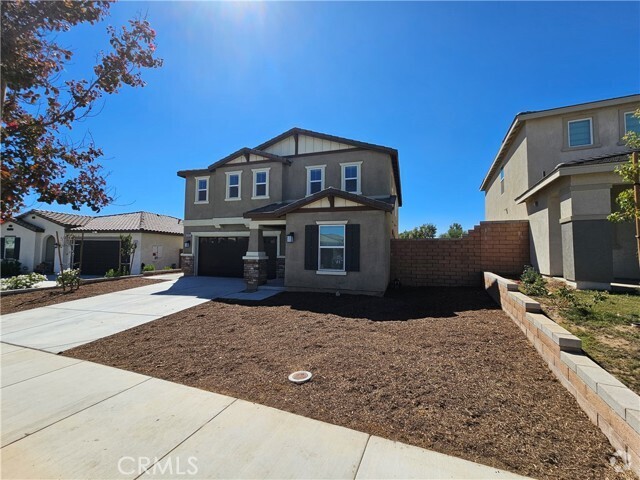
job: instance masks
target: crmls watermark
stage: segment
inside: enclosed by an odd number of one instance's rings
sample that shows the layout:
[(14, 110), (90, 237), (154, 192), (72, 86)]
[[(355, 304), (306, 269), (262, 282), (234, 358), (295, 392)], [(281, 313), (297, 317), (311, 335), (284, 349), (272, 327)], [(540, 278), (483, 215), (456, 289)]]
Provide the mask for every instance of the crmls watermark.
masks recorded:
[(197, 457), (189, 457), (185, 460), (180, 458), (176, 458), (168, 457), (161, 460), (157, 457), (153, 458), (149, 457), (136, 457), (124, 456), (119, 459), (118, 464), (118, 471), (123, 475), (138, 475), (147, 472), (154, 474), (183, 475), (196, 475), (198, 472), (197, 461)]

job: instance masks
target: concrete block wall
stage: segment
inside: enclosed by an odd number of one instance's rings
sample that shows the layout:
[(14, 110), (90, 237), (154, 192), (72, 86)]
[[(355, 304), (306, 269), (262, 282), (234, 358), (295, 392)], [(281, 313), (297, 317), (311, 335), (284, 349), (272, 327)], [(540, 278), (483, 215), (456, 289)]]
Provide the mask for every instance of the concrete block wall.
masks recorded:
[(583, 353), (579, 339), (544, 315), (538, 302), (520, 293), (516, 283), (489, 272), (484, 272), (484, 288), (520, 328), (564, 387), (576, 398), (578, 404), (585, 412), (593, 423), (597, 425), (624, 459), (631, 470), (640, 476), (640, 397)]
[(398, 279), (405, 286), (482, 286), (482, 271), (492, 271), (507, 275), (520, 275), (526, 265), (530, 263), (529, 248), (529, 234), (528, 221), (498, 221), (494, 222), (482, 222), (460, 239), (391, 239), (391, 280)]

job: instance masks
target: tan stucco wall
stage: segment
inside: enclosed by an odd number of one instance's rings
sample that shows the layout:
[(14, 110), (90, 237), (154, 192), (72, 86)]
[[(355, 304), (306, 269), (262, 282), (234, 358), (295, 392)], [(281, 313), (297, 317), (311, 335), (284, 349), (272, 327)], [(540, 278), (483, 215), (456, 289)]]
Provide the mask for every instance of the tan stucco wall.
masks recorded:
[[(189, 176), (185, 179), (185, 220), (202, 220), (214, 218), (241, 217), (245, 212), (276, 202), (297, 200), (306, 196), (307, 180), (307, 166), (325, 165), (325, 188), (332, 187), (340, 189), (342, 171), (340, 163), (361, 162), (361, 193), (366, 196), (387, 196), (395, 194), (395, 187), (390, 155), (374, 151), (354, 149), (353, 151), (329, 152), (291, 158), (291, 165), (284, 165), (279, 162), (236, 164), (228, 164), (209, 173)], [(252, 200), (253, 182), (253, 169), (270, 168), (269, 177), (269, 199)], [(226, 201), (226, 172), (241, 171), (241, 200)], [(195, 203), (195, 177), (209, 177), (209, 203)]]
[[(640, 108), (640, 104), (636, 102), (626, 104), (582, 111), (564, 115), (560, 115), (530, 119), (526, 121), (526, 125), (528, 156), (530, 160), (528, 167), (529, 187), (543, 178), (543, 171), (547, 174), (553, 170), (558, 164), (623, 151), (625, 147), (621, 139), (624, 130), (622, 113)], [(567, 137), (567, 121), (592, 117), (593, 133), (593, 146), (568, 148)]]
[[(295, 232), (295, 242), (287, 245), (286, 259), (285, 286), (292, 290), (315, 290), (348, 293), (383, 294), (388, 286), (390, 273), (390, 239), (391, 223), (390, 214), (380, 211), (363, 211), (359, 212), (295, 213), (287, 215), (287, 232)], [(348, 272), (344, 275), (318, 275), (315, 270), (304, 270), (305, 225), (313, 224), (317, 221), (346, 221), (360, 225), (360, 272)]]
[[(153, 233), (141, 233), (141, 243), (140, 256), (138, 260), (146, 265), (153, 264), (158, 271), (173, 264), (177, 267), (179, 264), (180, 249), (182, 248), (183, 237), (176, 235), (168, 235)], [(162, 258), (154, 258), (152, 254), (154, 244), (163, 247)]]
[(527, 211), (525, 205), (515, 203), (514, 199), (528, 189), (528, 179), (527, 162), (528, 158), (527, 149), (528, 142), (526, 136), (528, 126), (524, 125), (508, 151), (502, 164), (505, 173), (504, 186), (504, 194), (501, 190), (499, 168), (490, 183), (485, 195), (485, 219), (489, 221), (504, 220), (521, 220), (527, 218)]

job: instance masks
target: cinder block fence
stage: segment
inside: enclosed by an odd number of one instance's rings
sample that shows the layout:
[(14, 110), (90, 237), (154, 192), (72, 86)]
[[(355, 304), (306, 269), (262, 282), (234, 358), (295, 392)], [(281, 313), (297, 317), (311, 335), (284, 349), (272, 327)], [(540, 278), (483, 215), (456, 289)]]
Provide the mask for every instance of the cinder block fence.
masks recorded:
[(460, 239), (392, 239), (391, 244), (391, 280), (398, 279), (405, 286), (482, 286), (482, 276), (483, 271), (490, 271), (505, 275), (520, 275), (525, 265), (530, 264), (529, 243), (529, 228), (528, 221), (493, 221), (482, 222)]

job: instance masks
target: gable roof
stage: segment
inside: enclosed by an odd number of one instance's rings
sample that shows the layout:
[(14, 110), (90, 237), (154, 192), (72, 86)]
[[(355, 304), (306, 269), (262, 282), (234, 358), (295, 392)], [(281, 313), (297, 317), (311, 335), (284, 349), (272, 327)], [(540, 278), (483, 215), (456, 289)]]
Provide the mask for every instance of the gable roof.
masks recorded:
[(7, 223), (13, 223), (29, 230), (36, 232), (42, 232), (46, 231), (42, 228), (32, 224), (19, 218), (11, 218), (1, 222), (0, 223), (4, 224)]
[(280, 217), (288, 213), (326, 197), (338, 197), (358, 203), (371, 208), (389, 212), (393, 211), (396, 201), (396, 196), (391, 196), (384, 199), (374, 199), (361, 195), (346, 192), (333, 187), (329, 187), (314, 194), (299, 200), (291, 202), (284, 202), (276, 203), (245, 212), (244, 218), (263, 218), (267, 217), (272, 218)]
[(639, 101), (640, 103), (640, 94), (633, 94), (625, 96), (559, 107), (535, 111), (527, 111), (516, 114), (487, 173), (480, 187), (480, 191), (486, 191), (490, 180), (493, 178), (512, 143), (515, 139), (526, 120), (557, 115), (610, 106)]
[(207, 170), (212, 171), (219, 167), (240, 156), (244, 155), (248, 156), (248, 155), (252, 154), (264, 157), (274, 161), (290, 164), (290, 160), (280, 156), (267, 152), (263, 151), (259, 149), (254, 149), (245, 147), (214, 163), (209, 166)]
[(42, 210), (33, 209), (16, 217), (21, 220), (30, 215), (37, 215), (56, 224), (66, 227), (72, 227), (86, 225), (93, 217), (87, 215), (71, 214)]
[(190, 174), (205, 174), (218, 168), (238, 157), (244, 155), (255, 154), (269, 159), (287, 164), (291, 163), (290, 159), (297, 155), (278, 156), (264, 150), (284, 139), (296, 135), (303, 135), (344, 144), (349, 145), (355, 148), (377, 151), (383, 153), (389, 154), (392, 162), (392, 167), (398, 200), (399, 206), (402, 206), (402, 196), (398, 155), (398, 151), (394, 148), (368, 143), (295, 127), (270, 139), (254, 148), (245, 147), (213, 163), (206, 169), (180, 170), (177, 175), (184, 178)]
[(402, 206), (402, 197), (398, 153), (397, 149), (389, 147), (355, 140), (304, 129), (297, 127), (293, 127), (287, 131), (272, 138), (257, 146), (256, 149), (263, 150), (290, 136), (297, 135), (304, 135), (317, 138), (353, 146), (355, 148), (359, 148), (376, 151), (389, 154), (391, 156), (394, 178), (398, 199), (399, 206)]
[(184, 225), (181, 219), (165, 215), (141, 211), (132, 213), (94, 217), (89, 222), (84, 225), (73, 228), (70, 231), (79, 232), (145, 232), (162, 233), (179, 235), (183, 234)]

